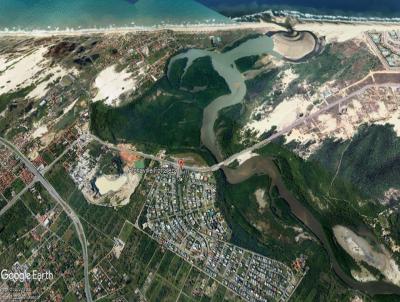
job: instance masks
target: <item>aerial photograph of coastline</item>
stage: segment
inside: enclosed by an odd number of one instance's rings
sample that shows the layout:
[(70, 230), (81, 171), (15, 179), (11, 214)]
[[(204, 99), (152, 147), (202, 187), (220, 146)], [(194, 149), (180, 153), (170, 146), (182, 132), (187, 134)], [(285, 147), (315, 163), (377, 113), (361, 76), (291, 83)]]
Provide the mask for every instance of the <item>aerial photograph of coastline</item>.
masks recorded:
[(288, 302), (396, 302), (400, 301), (400, 0), (75, 0), (0, 0), (0, 301), (109, 302)]

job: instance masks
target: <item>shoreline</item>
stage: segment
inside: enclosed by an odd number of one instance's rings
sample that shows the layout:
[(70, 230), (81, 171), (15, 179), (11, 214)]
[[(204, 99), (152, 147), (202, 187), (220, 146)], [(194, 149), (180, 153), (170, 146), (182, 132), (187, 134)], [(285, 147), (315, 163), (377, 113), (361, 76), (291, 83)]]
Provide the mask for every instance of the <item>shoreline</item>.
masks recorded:
[[(175, 32), (190, 33), (202, 33), (235, 30), (246, 30), (246, 29), (275, 31), (280, 30), (286, 30), (286, 28), (273, 22), (257, 21), (251, 22), (243, 22), (220, 24), (210, 25), (212, 24), (178, 25), (170, 25), (147, 27), (132, 26), (120, 27), (86, 28), (88, 29), (57, 29), (53, 30), (49, 29), (25, 30), (0, 30), (0, 38), (5, 37), (16, 37), (20, 36), (37, 37), (62, 36), (88, 35), (93, 34), (119, 34), (149, 32), (156, 32), (170, 30)], [(346, 36), (348, 38), (354, 37), (364, 32), (371, 30), (377, 31), (400, 30), (400, 22), (381, 22), (372, 20), (368, 22), (354, 20), (343, 22), (343, 21), (303, 19), (298, 19), (299, 22), (293, 26), (293, 29), (301, 31), (306, 30), (310, 30), (324, 36), (335, 36), (333, 39), (343, 40), (340, 35)]]
[(25, 30), (0, 30), (0, 37), (11, 36), (30, 36), (37, 37), (60, 36), (68, 36), (90, 34), (105, 34), (139, 32), (154, 32), (170, 30), (176, 32), (212, 32), (228, 30), (263, 29), (282, 29), (283, 27), (273, 23), (265, 22), (235, 22), (237, 23), (215, 24), (198, 24), (188, 25), (184, 24), (178, 25), (170, 25), (146, 27), (142, 26), (111, 27), (79, 29), (57, 29), (53, 30), (49, 29)]
[(307, 22), (321, 22), (344, 23), (362, 23), (367, 24), (375, 22), (382, 24), (400, 24), (400, 17), (389, 17), (367, 16), (343, 15), (323, 14), (309, 13), (296, 10), (284, 9), (269, 9), (259, 12), (250, 14), (246, 14), (242, 16), (232, 18), (233, 21), (242, 22), (249, 19), (254, 18), (266, 17), (267, 16), (275, 18), (284, 17), (295, 17), (298, 21)]

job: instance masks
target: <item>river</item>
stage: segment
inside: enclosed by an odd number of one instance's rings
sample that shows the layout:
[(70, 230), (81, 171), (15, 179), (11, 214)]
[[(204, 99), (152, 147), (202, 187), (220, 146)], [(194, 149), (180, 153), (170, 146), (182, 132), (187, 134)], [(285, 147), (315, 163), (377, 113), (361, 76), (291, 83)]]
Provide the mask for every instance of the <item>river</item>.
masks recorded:
[(299, 201), (295, 197), (286, 187), (277, 168), (272, 159), (259, 156), (250, 159), (235, 169), (230, 169), (225, 166), (223, 170), (229, 183), (236, 184), (244, 181), (257, 174), (258, 175), (262, 174), (267, 175), (271, 178), (272, 182), (278, 189), (280, 196), (287, 201), (293, 214), (316, 236), (328, 254), (333, 268), (338, 277), (350, 287), (372, 295), (383, 294), (395, 294), (400, 295), (400, 287), (394, 285), (389, 283), (380, 281), (364, 282), (358, 282), (344, 272), (336, 258), (326, 235), (321, 224), (307, 208)]
[[(237, 47), (224, 53), (213, 51), (197, 49), (191, 49), (172, 58), (169, 63), (168, 70), (177, 59), (188, 58), (184, 73), (184, 75), (195, 59), (206, 56), (210, 56), (214, 68), (220, 76), (224, 78), (230, 89), (231, 93), (217, 98), (206, 107), (203, 114), (203, 121), (201, 131), (201, 139), (203, 144), (209, 149), (219, 162), (223, 160), (223, 156), (219, 149), (216, 136), (214, 130), (214, 125), (218, 117), (218, 113), (222, 109), (242, 102), (246, 93), (246, 86), (244, 77), (237, 68), (234, 62), (238, 59), (243, 57), (255, 55), (270, 54), (276, 57), (281, 58), (279, 54), (273, 51), (273, 42), (271, 38), (265, 35), (260, 37), (246, 41)], [(271, 158), (258, 156), (250, 159), (245, 162), (236, 169), (230, 169), (223, 166), (223, 171), (226, 176), (229, 183), (234, 184), (241, 183), (256, 174), (268, 175), (272, 180), (272, 184), (278, 188), (280, 196), (287, 201), (293, 214), (316, 236), (328, 254), (333, 268), (338, 277), (350, 287), (372, 295), (381, 294), (395, 294), (400, 295), (400, 288), (392, 284), (380, 281), (366, 282), (358, 282), (344, 272), (335, 256), (330, 244), (329, 240), (320, 223), (308, 209), (299, 201), (294, 196), (286, 187), (277, 168)]]
[(210, 57), (214, 68), (222, 78), (224, 78), (229, 88), (231, 93), (217, 98), (213, 101), (204, 109), (201, 133), (201, 141), (214, 155), (218, 161), (223, 160), (222, 155), (219, 149), (214, 129), (214, 125), (218, 117), (218, 113), (222, 109), (242, 102), (246, 94), (246, 86), (244, 77), (237, 68), (235, 62), (238, 59), (249, 56), (257, 55), (270, 54), (280, 59), (281, 55), (273, 51), (273, 39), (265, 35), (257, 38), (248, 40), (232, 50), (222, 53), (216, 51), (212, 51), (199, 49), (191, 49), (172, 58), (169, 63), (168, 70), (176, 60), (184, 58), (188, 59), (183, 76), (187, 70), (197, 58), (208, 56)]

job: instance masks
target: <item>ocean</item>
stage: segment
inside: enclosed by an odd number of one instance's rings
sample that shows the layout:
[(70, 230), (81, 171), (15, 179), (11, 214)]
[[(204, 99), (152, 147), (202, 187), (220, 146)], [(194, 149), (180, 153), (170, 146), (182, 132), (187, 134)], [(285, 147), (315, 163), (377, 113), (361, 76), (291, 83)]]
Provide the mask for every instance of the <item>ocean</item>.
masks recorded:
[(286, 10), (297, 10), (301, 12), (315, 14), (339, 15), (361, 17), (379, 17), (383, 18), (388, 17), (393, 18), (400, 17), (400, 0), (197, 0), (209, 7), (217, 10), (227, 15), (234, 16), (258, 12), (269, 9)]
[(232, 22), (229, 17), (271, 9), (286, 9), (317, 14), (344, 15), (353, 16), (400, 17), (400, 0), (196, 0), (50, 0), (0, 0), (0, 31), (6, 29), (10, 30), (57, 29), (63, 30), (69, 28), (79, 29), (84, 28), (124, 27), (141, 26), (145, 27), (169, 24), (184, 24), (215, 23), (219, 24)]
[(0, 0), (0, 30), (8, 29), (9, 30), (58, 29), (63, 30), (67, 28), (72, 28), (76, 29), (83, 28), (121, 27), (144, 26), (146, 27), (167, 24), (173, 24), (226, 23), (230, 23), (231, 20), (199, 3), (194, 0)]

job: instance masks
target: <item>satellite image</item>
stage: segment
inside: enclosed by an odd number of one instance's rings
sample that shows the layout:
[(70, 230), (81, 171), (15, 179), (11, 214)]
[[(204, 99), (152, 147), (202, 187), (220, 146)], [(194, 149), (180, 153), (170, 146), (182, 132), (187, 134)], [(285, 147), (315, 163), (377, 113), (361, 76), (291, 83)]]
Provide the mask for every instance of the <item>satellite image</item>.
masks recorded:
[(400, 301), (400, 1), (318, 0), (0, 0), (0, 301), (109, 302), (236, 302), (314, 302), (391, 302)]

